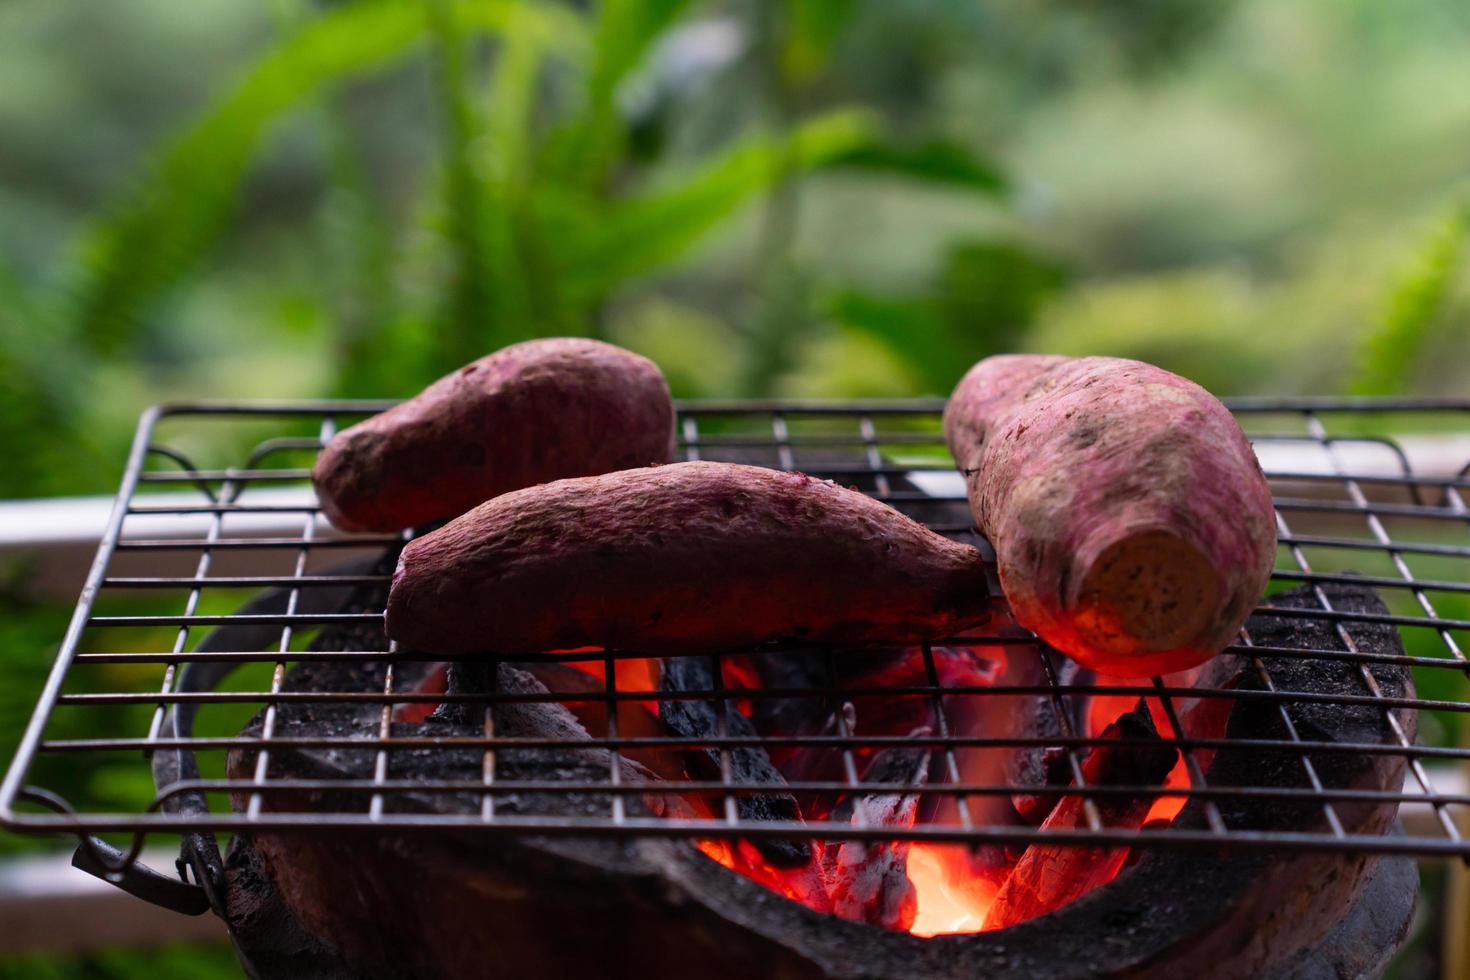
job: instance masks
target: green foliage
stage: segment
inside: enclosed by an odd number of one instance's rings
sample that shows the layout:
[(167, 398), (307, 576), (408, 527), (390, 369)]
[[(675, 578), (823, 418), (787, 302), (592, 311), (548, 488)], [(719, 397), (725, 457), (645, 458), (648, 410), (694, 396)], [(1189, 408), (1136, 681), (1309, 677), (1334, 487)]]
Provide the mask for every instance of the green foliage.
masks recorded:
[(851, 167), (890, 173), (938, 184), (952, 185), (962, 189), (998, 194), (1006, 189), (1007, 185), (1003, 174), (997, 165), (976, 155), (967, 148), (951, 141), (935, 140), (910, 146), (883, 141), (874, 141), (855, 148), (836, 162)]
[[(19, 585), (28, 570), (23, 561), (0, 566), (0, 645), (6, 653), (7, 684), (0, 685), (0, 759), (9, 760), (34, 707), (36, 695), (43, 685), (51, 660), (67, 622), (68, 609), (58, 605), (37, 604), (26, 601), (19, 593)], [(15, 841), (0, 834), (0, 844)]]
[(1101, 26), (1110, 33), (1130, 68), (1141, 73), (1156, 71), (1178, 63), (1182, 57), (1203, 40), (1226, 19), (1231, 10), (1233, 0), (1216, 0), (1203, 4), (1195, 0), (1131, 0), (1125, 3), (1071, 3), (1096, 19)]
[(833, 46), (853, 17), (856, 0), (788, 0), (784, 5), (787, 27), (780, 56), (782, 74), (789, 83), (799, 86), (813, 82), (826, 64)]
[(880, 340), (914, 369), (927, 393), (946, 394), (973, 362), (987, 355), (1017, 350), (1044, 301), (1063, 285), (1065, 277), (1061, 266), (1013, 243), (974, 241), (951, 246), (936, 284), (922, 295), (886, 296), (851, 288), (837, 290), (829, 299), (830, 315), (838, 322)]
[(613, 203), (606, 212), (587, 222), (581, 241), (563, 242), (568, 264), (577, 270), (568, 277), (575, 302), (590, 303), (621, 281), (646, 272), (683, 254), (690, 246), (752, 196), (777, 184), (784, 176), (842, 162), (844, 158), (871, 144), (879, 129), (876, 120), (863, 112), (833, 111), (797, 125), (791, 133), (778, 136), (750, 135), (673, 183)]
[(0, 957), (0, 980), (152, 980), (187, 977), (191, 980), (238, 980), (243, 974), (230, 946), (180, 946), (146, 950), (111, 949), (94, 952), (57, 955), (47, 954), (27, 954)]
[(59, 321), (35, 293), (24, 285), (0, 255), (0, 414), (0, 445), (7, 448), (6, 464), (0, 467), (0, 499), (49, 492), (65, 492), (69, 474), (93, 462), (96, 444), (87, 431), (75, 422), (80, 400), (87, 394), (77, 383), (78, 374), (84, 373), (89, 363), (86, 351), (74, 351), (69, 324)]
[(1325, 338), (1294, 323), (1291, 331), (1242, 330), (1242, 324), (1290, 323), (1289, 311), (1277, 307), (1271, 294), (1261, 297), (1233, 272), (1184, 270), (1170, 275), (1111, 279), (1078, 285), (1045, 308), (1025, 343), (1028, 350), (1077, 356), (1102, 355), (1129, 357), (1163, 365), (1218, 394), (1259, 393), (1268, 390), (1297, 392), (1302, 380), (1323, 355), (1319, 347)]
[(1407, 264), (1396, 274), (1388, 290), (1384, 310), (1376, 326), (1366, 332), (1360, 340), (1354, 373), (1347, 384), (1349, 392), (1359, 395), (1399, 395), (1409, 389), (1421, 355), (1429, 343), (1463, 260), (1466, 238), (1470, 231), (1470, 201), (1454, 203), (1437, 221), (1415, 249)]
[(553, 135), (548, 146), (548, 169), (584, 192), (602, 191), (614, 168), (625, 137), (614, 101), (618, 84), (637, 66), (655, 39), (689, 7), (689, 0), (599, 0), (596, 5), (590, 70), (586, 81), (582, 110), (571, 124)]
[(441, 372), (474, 358), (481, 342), (493, 349), (517, 338), (511, 325), (523, 323), (523, 310), (514, 301), (511, 287), (519, 278), (507, 274), (510, 261), (502, 229), (495, 227), (499, 214), (492, 206), (493, 191), (472, 152), (480, 131), (466, 65), (466, 40), (455, 9), (447, 0), (427, 0), (434, 47), (434, 86), (439, 109), (444, 192), (443, 222), (445, 234), (452, 246), (455, 262), (446, 291), (439, 358), (433, 368)]
[[(425, 36), (425, 17), (419, 6), (396, 0), (369, 0), (337, 7), (306, 23), (265, 55), (242, 79), (160, 154), (141, 183), (122, 205), (90, 231), (83, 248), (85, 275), (75, 291), (81, 337), (100, 352), (115, 352), (135, 334), (139, 317), (158, 296), (191, 270), (226, 226), (234, 200), (268, 123), (322, 89), (382, 66), (405, 53)], [(454, 4), (454, 17), (463, 11), (465, 24), (480, 30), (504, 28), (513, 1)], [(569, 23), (564, 17), (545, 15), (536, 26), (553, 36)], [(514, 23), (525, 24), (529, 15), (519, 11)]]
[[(73, 349), (72, 356), (30, 356), (24, 342), (0, 343), (0, 369), (25, 396), (25, 413), (10, 416), (26, 457), (13, 471), (16, 488), (37, 486), (55, 465), (45, 446), (85, 447), (85, 411), (67, 392), (85, 391), (92, 361), (140, 353), (166, 322), (158, 314), (230, 228), (234, 206), (270, 132), (303, 113), (328, 129), (328, 177), (351, 216), (333, 243), (343, 256), (317, 298), (293, 299), (301, 332), (330, 319), (337, 394), (398, 392), (503, 344), (545, 333), (600, 333), (603, 307), (615, 290), (680, 260), (744, 204), (766, 193), (769, 227), (759, 289), (769, 298), (746, 338), (765, 354), (748, 359), (747, 388), (763, 390), (791, 363), (798, 327), (816, 325), (808, 276), (790, 262), (797, 179), (815, 170), (838, 166), (994, 194), (1004, 187), (996, 167), (952, 143), (892, 140), (877, 115), (833, 109), (733, 137), (675, 168), (633, 158), (615, 94), (657, 41), (692, 6), (685, 0), (607, 0), (584, 12), (533, 0), (358, 0), (306, 15), (307, 5), (277, 19), (279, 38), (221, 95), (165, 145), (113, 208), (86, 229), (64, 301), (49, 301), (56, 345)], [(439, 141), (438, 166), (416, 215), (434, 230), (429, 251), (408, 252), (404, 240), (415, 231), (394, 218), (360, 157), (341, 99), (364, 77), (379, 74), (427, 46)], [(803, 65), (792, 85), (810, 84), (856, 8), (851, 3), (814, 0), (792, 6), (779, 39)], [(433, 288), (406, 293), (400, 284), (407, 263), (410, 273), (433, 276)], [(24, 432), (52, 434), (51, 439), (19, 439)]]
[(408, 4), (383, 2), (342, 8), (309, 25), (257, 65), (234, 89), (158, 158), (145, 182), (123, 207), (93, 230), (86, 248), (88, 273), (78, 292), (83, 336), (98, 350), (115, 351), (134, 333), (136, 320), (148, 302), (190, 269), (223, 227), (247, 165), (266, 123), (320, 86), (401, 54), (421, 33), (421, 15)]
[(639, 63), (652, 41), (690, 6), (689, 0), (598, 0), (597, 7), (593, 62), (589, 83), (588, 102), (599, 112), (611, 105), (616, 85)]

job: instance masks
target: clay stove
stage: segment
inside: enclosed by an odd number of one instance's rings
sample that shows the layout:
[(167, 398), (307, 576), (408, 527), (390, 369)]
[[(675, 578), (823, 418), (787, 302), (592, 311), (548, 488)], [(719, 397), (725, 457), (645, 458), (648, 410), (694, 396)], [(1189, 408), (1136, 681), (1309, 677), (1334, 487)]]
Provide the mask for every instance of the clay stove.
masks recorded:
[[(469, 825), (488, 814), (544, 823), (542, 837), (487, 840), (466, 834), (265, 834), (237, 838), (225, 864), (230, 921), (240, 951), (261, 977), (295, 975), (309, 959), (322, 976), (602, 975), (801, 976), (1061, 976), (1198, 974), (1202, 960), (1216, 977), (1311, 976), (1325, 968), (1373, 972), (1399, 945), (1414, 906), (1418, 878), (1408, 859), (1326, 853), (1283, 843), (1321, 830), (1324, 797), (1343, 833), (1361, 837), (1388, 833), (1397, 806), (1374, 795), (1397, 793), (1405, 773), (1401, 757), (1345, 751), (1348, 746), (1392, 746), (1393, 731), (1376, 705), (1335, 702), (1361, 685), (1349, 663), (1292, 656), (1286, 650), (1333, 649), (1331, 626), (1307, 615), (1317, 597), (1300, 589), (1275, 599), (1283, 614), (1260, 613), (1248, 627), (1259, 655), (1231, 655), (1197, 679), (1201, 690), (1233, 691), (1231, 699), (1096, 692), (1086, 712), (1103, 730), (1059, 739), (1036, 702), (1079, 685), (1059, 684), (1014, 698), (1023, 745), (1006, 747), (1011, 774), (1041, 778), (1008, 794), (974, 795), (968, 835), (925, 788), (933, 761), (980, 771), (995, 765), (970, 745), (974, 714), (943, 707), (964, 684), (925, 689), (924, 674), (963, 660), (971, 682), (1027, 679), (987, 658), (884, 651), (876, 655), (878, 676), (894, 736), (873, 735), (884, 748), (861, 745), (861, 731), (801, 736), (803, 718), (761, 688), (716, 684), (703, 666), (678, 684), (681, 696), (728, 694), (723, 734), (669, 719), (669, 682), (638, 687), (651, 701), (616, 700), (623, 746), (615, 757), (606, 744), (607, 682), (566, 664), (500, 664), (490, 684), (484, 666), (395, 662), (395, 682), (403, 691), (447, 692), (432, 713), (403, 707), (388, 727), (394, 739), (426, 742), (378, 766), (376, 752), (311, 748), (311, 738), (371, 739), (383, 721), (379, 705), (293, 702), (278, 709), (267, 782), (279, 786), (271, 811), (461, 815)], [(737, 825), (779, 822), (780, 830), (734, 838), (616, 841), (567, 833), (606, 821), (617, 799), (624, 820), (707, 821), (696, 787), (731, 788)], [(1091, 800), (1104, 829), (1144, 842), (1165, 825), (1199, 845), (1221, 822), (1275, 849), (1069, 847), (1048, 836), (1088, 832), (1082, 800)], [(385, 684), (387, 665), (307, 664), (289, 674), (284, 691), (375, 690)], [(731, 781), (707, 778), (715, 756), (748, 750), (774, 715), (792, 726), (785, 752), (730, 766)], [(804, 778), (784, 782), (771, 756), (800, 776), (821, 776), (862, 753), (882, 783)], [(1189, 800), (1153, 794), (1192, 761), (1212, 789)], [(831, 840), (832, 822), (907, 810), (894, 824), (871, 823), (863, 840)], [(1334, 608), (1369, 615), (1383, 611), (1370, 589), (1332, 586)], [(1377, 663), (1370, 670), (1384, 698), (1411, 698), (1407, 670)], [(1374, 626), (1356, 635), (1364, 654), (1401, 656), (1392, 628)], [(910, 722), (936, 697), (946, 718), (965, 716), (946, 736)], [(1151, 721), (1173, 716), (1196, 758), (1187, 763)], [(838, 655), (807, 651), (772, 654), (789, 678), (804, 657), (832, 667)], [(1076, 751), (1092, 795), (1083, 797), (1055, 760)], [(318, 646), (353, 650), (370, 638), (348, 630), (324, 634)], [(231, 776), (248, 778), (260, 753), (240, 748), (231, 759)], [(1285, 717), (1273, 689), (1319, 696)], [(990, 655), (1042, 657), (1050, 657), (1011, 636)], [(499, 744), (491, 775), (477, 745), (491, 730)], [(651, 663), (630, 658), (617, 666), (646, 677)], [(916, 706), (894, 709), (895, 691), (913, 691)], [(941, 843), (949, 836), (994, 839), (979, 845)], [(1412, 738), (1414, 713), (1399, 711), (1397, 721)], [(1107, 717), (1131, 696), (1141, 707)], [(355, 606), (372, 607), (382, 596), (358, 595)], [(606, 671), (604, 659), (571, 662)]]

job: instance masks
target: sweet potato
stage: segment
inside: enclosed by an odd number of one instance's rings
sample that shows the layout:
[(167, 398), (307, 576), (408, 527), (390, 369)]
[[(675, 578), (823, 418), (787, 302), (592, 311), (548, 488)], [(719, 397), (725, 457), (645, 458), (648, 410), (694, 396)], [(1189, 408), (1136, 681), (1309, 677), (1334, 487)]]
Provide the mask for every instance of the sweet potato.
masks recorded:
[(1148, 364), (1115, 358), (1006, 355), (982, 360), (963, 377), (945, 411), (945, 432), (952, 452), (966, 476), (972, 513), (996, 550), (1000, 581), (1018, 622), (1099, 674), (1139, 677), (1182, 670), (1204, 662), (1231, 642), (1267, 585), (1275, 554), (1274, 517), (1269, 489), (1248, 441), (1227, 409), (1200, 386)]
[(557, 479), (597, 474), (666, 461), (672, 449), (674, 412), (667, 383), (658, 368), (648, 359), (597, 340), (557, 338), (518, 343), (478, 360), (435, 382), (413, 399), (339, 433), (326, 446), (312, 472), (318, 496), (328, 520), (347, 531), (391, 531), (456, 516), (501, 493)]
[(988, 616), (984, 564), (977, 550), (941, 537), (870, 497), (806, 475), (726, 463), (689, 462), (545, 484), (502, 495), (405, 546), (393, 579), (385, 619), (388, 635), (411, 649), (449, 653), (542, 651), (590, 646), (670, 654), (742, 649), (779, 636), (834, 642), (904, 642), (943, 636)]

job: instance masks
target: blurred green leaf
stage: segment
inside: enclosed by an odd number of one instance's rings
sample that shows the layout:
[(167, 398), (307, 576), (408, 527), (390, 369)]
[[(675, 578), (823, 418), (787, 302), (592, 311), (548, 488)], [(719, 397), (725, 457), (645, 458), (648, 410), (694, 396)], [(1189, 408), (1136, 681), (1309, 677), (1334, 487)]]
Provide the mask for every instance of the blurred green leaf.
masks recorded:
[(1466, 238), (1470, 230), (1470, 201), (1456, 203), (1438, 219), (1389, 286), (1383, 313), (1377, 325), (1366, 333), (1360, 342), (1354, 372), (1347, 386), (1350, 393), (1360, 395), (1395, 395), (1409, 391), (1419, 357), (1429, 340), (1461, 264)]
[(958, 243), (947, 251), (943, 269), (933, 289), (921, 295), (884, 296), (851, 287), (834, 291), (827, 300), (827, 314), (836, 321), (880, 340), (915, 369), (930, 394), (947, 393), (972, 362), (991, 354), (1015, 351), (1046, 299), (1062, 287), (1066, 278), (1062, 267), (1014, 243), (971, 241)]
[[(232, 88), (161, 153), (142, 182), (112, 214), (95, 224), (83, 238), (84, 278), (75, 291), (82, 336), (98, 350), (116, 350), (132, 335), (137, 320), (150, 301), (189, 271), (221, 231), (253, 153), (267, 124), (320, 89), (390, 62), (423, 38), (426, 26), (422, 8), (399, 0), (371, 0), (338, 7), (313, 19), (272, 48)], [(513, 0), (474, 3), (466, 1), (453, 4), (467, 30), (504, 30), (512, 21)], [(516, 14), (516, 25), (530, 24), (550, 38), (568, 38), (568, 46), (574, 49), (576, 20), (547, 4), (535, 4)]]
[(1005, 177), (997, 165), (980, 157), (962, 145), (948, 141), (930, 141), (914, 145), (897, 144), (885, 140), (871, 142), (854, 148), (834, 163), (852, 167), (891, 173), (915, 179), (950, 185), (998, 195), (1008, 189)]
[(877, 123), (870, 114), (851, 110), (838, 110), (797, 125), (788, 136), (755, 135), (744, 138), (674, 186), (618, 201), (585, 234), (581, 247), (568, 243), (568, 251), (574, 258), (574, 293), (590, 300), (618, 282), (675, 258), (750, 197), (790, 175), (829, 165), (857, 147), (872, 142)]
[(654, 39), (679, 17), (690, 4), (688, 0), (601, 0), (597, 5), (597, 17), (593, 43), (593, 62), (589, 89), (590, 99), (594, 104), (610, 102), (616, 85), (638, 64)]
[(601, 0), (596, 5), (596, 19), (593, 31), (590, 73), (586, 84), (584, 109), (575, 120), (554, 135), (549, 150), (546, 169), (587, 190), (600, 190), (616, 155), (622, 131), (615, 98), (619, 83), (641, 62), (653, 41), (690, 6), (689, 0)]
[(58, 317), (54, 308), (25, 285), (0, 252), (0, 444), (6, 448), (5, 466), (0, 467), (0, 499), (49, 491), (59, 493), (79, 464), (94, 464), (95, 441), (78, 424), (79, 410), (90, 389), (86, 381), (94, 366), (86, 351), (76, 351), (70, 324)]
[(1066, 273), (1060, 264), (1021, 245), (1002, 241), (961, 241), (947, 249), (935, 299), (946, 322), (950, 324), (959, 352), (978, 356), (1015, 349), (1028, 326), (1033, 322), (1043, 302), (1065, 285)]
[(232, 948), (225, 944), (210, 945), (177, 945), (151, 949), (111, 948), (88, 952), (54, 953), (25, 953), (0, 956), (0, 980), (150, 980), (185, 977), (195, 980), (239, 980), (243, 975)]
[(440, 118), (442, 181), (440, 218), (454, 261), (446, 292), (441, 339), (431, 371), (441, 373), (474, 359), (482, 351), (506, 345), (525, 324), (512, 292), (519, 278), (509, 274), (502, 212), (496, 205), (490, 179), (474, 149), (485, 127), (475, 108), (475, 94), (466, 63), (468, 51), (460, 12), (450, 0), (425, 0), (433, 43), (433, 80)]
[(833, 45), (851, 19), (857, 0), (786, 0), (784, 7), (787, 18), (786, 40), (781, 60), (784, 73), (788, 81), (798, 86), (809, 84), (825, 64)]
[(932, 302), (925, 298), (884, 296), (852, 288), (835, 291), (827, 298), (827, 314), (840, 324), (877, 339), (913, 367), (930, 390), (940, 391), (938, 379), (947, 377), (962, 358), (955, 355), (941, 316)]

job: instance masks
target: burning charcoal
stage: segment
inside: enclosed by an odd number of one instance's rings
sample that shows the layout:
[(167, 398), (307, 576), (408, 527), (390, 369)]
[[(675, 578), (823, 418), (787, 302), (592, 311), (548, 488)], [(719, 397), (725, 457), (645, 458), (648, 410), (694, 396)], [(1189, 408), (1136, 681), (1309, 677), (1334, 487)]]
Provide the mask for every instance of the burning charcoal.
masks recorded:
[[(454, 696), (488, 694), (495, 690), (491, 680), (493, 668), (488, 661), (477, 660), (449, 661), (445, 670), (443, 692)], [(483, 723), (485, 705), (467, 701), (448, 701), (440, 704), (430, 715), (428, 720), (476, 728)]]
[[(844, 919), (905, 931), (912, 927), (917, 911), (917, 893), (906, 872), (909, 841), (887, 840), (881, 842), (847, 841), (836, 847), (829, 845), (825, 863), (834, 914)], [(842, 812), (851, 811), (850, 819), (854, 826), (906, 829), (915, 825), (920, 794), (893, 791), (855, 797), (839, 807)], [(927, 782), (931, 751), (928, 746), (912, 748), (894, 747), (875, 754), (862, 780), (867, 783), (898, 783), (920, 788)], [(933, 732), (926, 726), (909, 733), (912, 738), (926, 738)]]
[[(1035, 695), (1018, 694), (981, 696), (948, 695), (942, 698), (948, 732), (983, 739), (1007, 740), (1035, 737), (1037, 718), (1048, 717), (1055, 722), (1048, 697), (1042, 706)], [(975, 653), (984, 657), (989, 678), (982, 686), (1011, 687), (1036, 687), (1048, 683), (1035, 643), (1016, 636), (1016, 642), (978, 648)], [(1015, 746), (981, 746), (960, 746), (952, 752), (961, 782), (986, 786), (1013, 785), (1011, 768), (1019, 751)], [(967, 797), (965, 806), (971, 824), (996, 827), (1019, 826), (1022, 820), (1008, 795), (986, 794)], [(999, 883), (1018, 858), (1002, 843), (989, 843), (967, 849), (971, 876)], [(947, 793), (931, 796), (934, 814), (921, 813), (920, 821), (956, 825), (965, 823), (956, 799)], [(989, 629), (997, 638), (1009, 640), (1017, 628), (998, 617)], [(1047, 707), (1046, 715), (1035, 709)]]
[[(1011, 801), (1020, 817), (1031, 826), (1040, 825), (1062, 797), (1057, 794), (1038, 791), (1044, 786), (1065, 787), (1070, 783), (1072, 774), (1065, 749), (1060, 746), (1026, 746), (1017, 749), (1007, 762), (1005, 779), (1008, 785), (1037, 789), (1012, 794)], [(1074, 734), (1082, 731), (1072, 698), (1062, 698), (1059, 716), (1058, 704), (1049, 693), (1026, 698), (1020, 711), (1023, 717), (1022, 728), (1040, 737)], [(1090, 673), (1072, 660), (1048, 651), (1041, 655), (1049, 657), (1059, 685), (1080, 684)]]
[[(843, 652), (834, 658), (835, 680), (839, 685), (849, 688), (908, 687), (929, 685), (928, 669), (922, 646), (908, 646), (889, 650), (872, 649)], [(1004, 647), (932, 646), (930, 652), (939, 684), (945, 687), (982, 687), (994, 684), (1004, 665)]]
[[(995, 898), (985, 923), (986, 930), (1003, 928), (1051, 912), (1115, 878), (1129, 854), (1126, 847), (1094, 848), (1060, 845), (1043, 840), (1028, 847)], [(1143, 747), (1100, 745), (1091, 751), (1081, 767), (1087, 785), (1159, 785), (1177, 760), (1177, 751), (1161, 739), (1156, 746)], [(1095, 799), (1103, 827), (1113, 829), (1137, 829), (1145, 820), (1154, 799), (1150, 794), (1133, 797), (1105, 796)], [(1145, 704), (1141, 700), (1136, 708), (1108, 726), (1102, 737), (1116, 739), (1160, 739)], [(1043, 832), (1084, 828), (1083, 798), (1070, 794), (1058, 804), (1041, 826)]]
[[(659, 707), (660, 720), (673, 736), (690, 739), (709, 738), (718, 735), (718, 709), (712, 700), (661, 700)], [(672, 657), (664, 659), (660, 691), (686, 693), (709, 692), (719, 687), (710, 659), (703, 657)], [(749, 821), (801, 821), (795, 798), (789, 793), (743, 794), (735, 797), (739, 819)], [(733, 783), (785, 784), (783, 778), (761, 746), (747, 746), (728, 749)], [(766, 860), (782, 868), (798, 867), (812, 861), (812, 848), (804, 841), (762, 838), (754, 843)], [(721, 752), (713, 748), (685, 750), (684, 754), (690, 777), (702, 780), (721, 779)], [(726, 735), (739, 737), (756, 736), (756, 729), (728, 700), (725, 704)]]
[[(931, 660), (939, 689), (982, 688), (996, 684), (1005, 666), (1004, 651), (997, 648), (973, 648), (962, 646), (933, 646), (927, 659), (921, 646), (910, 646), (892, 650), (846, 650), (834, 658), (838, 685), (852, 691), (901, 688), (925, 690), (932, 685), (928, 667)], [(855, 698), (866, 731), (899, 734), (934, 723), (932, 693)], [(952, 731), (964, 730), (956, 720), (978, 699), (956, 695), (943, 697), (945, 710), (951, 714), (950, 725)]]
[(721, 841), (706, 840), (699, 842), (699, 850), (709, 857), (747, 878), (816, 912), (827, 914), (831, 913), (831, 903), (820, 863), (814, 859), (794, 867), (779, 867), (763, 854), (755, 842), (749, 840)]
[[(824, 782), (839, 781), (844, 778), (843, 753), (829, 744), (804, 744), (791, 750), (780, 765), (781, 771), (787, 780), (793, 782)], [(852, 701), (846, 701), (828, 715), (821, 728), (812, 734), (818, 737), (828, 738), (840, 735), (844, 729), (848, 734), (856, 730), (856, 709)], [(798, 801), (803, 813), (811, 816), (814, 810), (821, 814), (831, 807), (830, 794), (798, 794)]]
[[(589, 742), (591, 737), (579, 719), (566, 705), (555, 701), (501, 701), (494, 706), (493, 717), (496, 735), (505, 738), (529, 737)], [(605, 775), (610, 768), (611, 757), (605, 748), (590, 747), (584, 748), (502, 748), (497, 751), (497, 767), (508, 776), (521, 767), (535, 768), (541, 765), (547, 752), (558, 753), (562, 759), (586, 765), (595, 773), (599, 767)], [(506, 697), (542, 697), (552, 692), (531, 673), (508, 664), (496, 666), (496, 693)], [(675, 794), (649, 793), (638, 797), (654, 816), (695, 816), (693, 806)], [(626, 785), (659, 784), (663, 782), (653, 771), (635, 759), (620, 755), (620, 779)], [(467, 705), (473, 708), (482, 725), (484, 709), (479, 705)]]
[[(810, 735), (822, 730), (830, 719), (834, 708), (830, 694), (833, 684), (828, 658), (818, 651), (771, 651), (750, 656), (762, 689), (813, 690), (812, 695), (804, 697), (752, 697), (752, 720), (758, 730), (767, 735)], [(773, 756), (773, 761), (780, 765), (779, 750)]]
[[(933, 646), (927, 659), (921, 646), (892, 650), (855, 650), (833, 659), (839, 685), (850, 690), (930, 687), (929, 660), (941, 690), (998, 686), (1031, 686), (1046, 682), (1034, 644), (1021, 643), (1021, 631), (998, 615), (985, 632), (1002, 638), (1015, 630), (1018, 643)], [(980, 696), (941, 694), (947, 732), (988, 739), (1032, 737), (1033, 715), (1023, 710), (1023, 696)], [(932, 695), (854, 698), (866, 730), (897, 734), (927, 725), (937, 726)], [(959, 747), (952, 752), (962, 782), (996, 786), (1008, 782), (1007, 770), (1017, 751), (1014, 747)], [(1017, 859), (1003, 844), (989, 843), (966, 849), (967, 877), (999, 883)], [(979, 795), (966, 798), (968, 817), (975, 825), (1010, 826), (1021, 822), (1008, 797), (1001, 795)], [(955, 795), (933, 794), (921, 797), (916, 823), (957, 825), (963, 822)]]
[[(570, 696), (564, 703), (589, 732), (609, 732), (605, 681), (586, 672), (565, 664), (549, 661), (515, 663), (516, 668), (529, 673), (553, 693)], [(658, 720), (643, 702), (622, 700), (617, 703), (618, 734), (625, 738), (657, 739), (663, 737), (663, 729)], [(665, 780), (683, 779), (683, 763), (678, 753), (657, 744), (622, 748), (621, 754), (640, 763)]]

